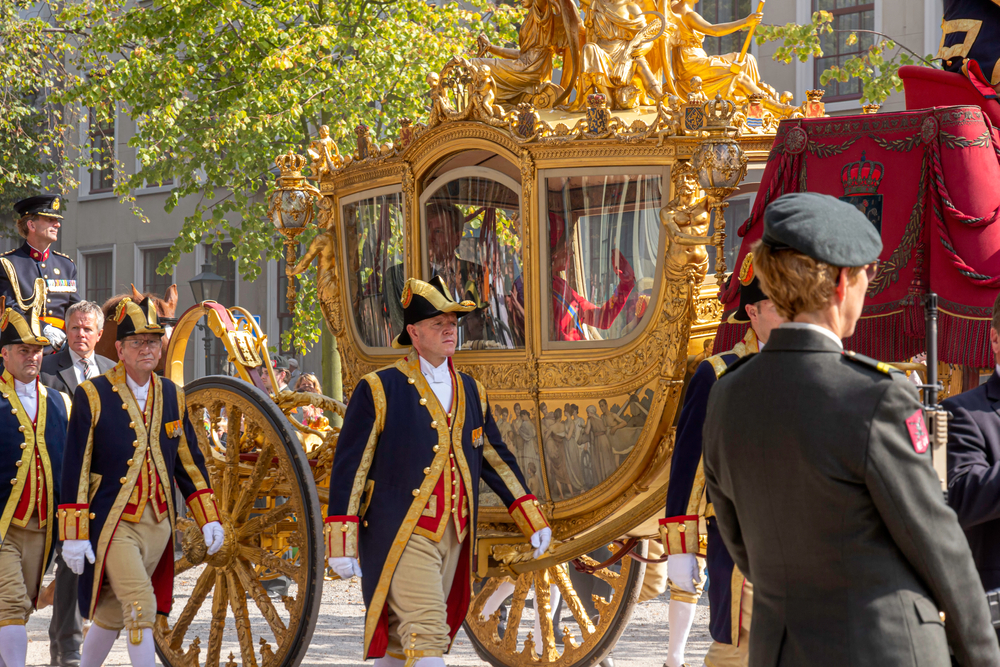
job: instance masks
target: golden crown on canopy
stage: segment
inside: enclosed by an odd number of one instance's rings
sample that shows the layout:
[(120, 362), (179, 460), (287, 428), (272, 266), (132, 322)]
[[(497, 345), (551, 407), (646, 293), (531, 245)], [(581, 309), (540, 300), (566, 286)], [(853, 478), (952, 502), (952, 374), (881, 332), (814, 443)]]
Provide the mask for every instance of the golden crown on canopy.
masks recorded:
[(279, 169), (281, 174), (281, 178), (302, 178), (301, 170), (305, 167), (307, 161), (305, 157), (295, 153), (290, 149), (287, 153), (279, 155), (275, 159), (275, 164)]

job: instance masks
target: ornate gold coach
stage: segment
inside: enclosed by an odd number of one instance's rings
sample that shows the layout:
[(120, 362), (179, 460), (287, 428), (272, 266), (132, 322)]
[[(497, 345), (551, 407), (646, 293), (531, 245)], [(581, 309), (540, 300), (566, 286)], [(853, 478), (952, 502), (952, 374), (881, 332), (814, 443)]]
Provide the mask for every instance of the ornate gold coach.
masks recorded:
[[(356, 127), (357, 149), (343, 156), (324, 126), (305, 157), (290, 152), (275, 158), (280, 174), (271, 208), (272, 219), (287, 241), (289, 274), (314, 280), (324, 317), (336, 341), (346, 402), (360, 377), (399, 358), (389, 344), (403, 324), (398, 292), (407, 276), (441, 275), (456, 297), (480, 302), (482, 309), (462, 320), (455, 363), (487, 386), (493, 415), (553, 526), (554, 545), (541, 561), (530, 561), (528, 548), (497, 498), (482, 488), (475, 594), (465, 629), (482, 657), (492, 665), (596, 665), (611, 649), (627, 624), (643, 580), (645, 545), (663, 511), (675, 422), (690, 365), (706, 355), (721, 313), (715, 294), (735, 249), (725, 241), (723, 211), (748, 170), (766, 162), (777, 120), (759, 99), (706, 99), (698, 82), (684, 99), (576, 90), (580, 113), (552, 107), (563, 89), (553, 85), (501, 100), (488, 61), (456, 58), (429, 79), (431, 112), (425, 124), (402, 119), (395, 140), (379, 146), (364, 125)], [(187, 385), (190, 413), (204, 424), (202, 447), (212, 458), (213, 480), (226, 515), (227, 544), (207, 560), (196, 529), (187, 528), (177, 585), (194, 587), (159, 624), (156, 638), (164, 665), (216, 665), (228, 656), (228, 664), (295, 665), (302, 660), (316, 626), (324, 568), (320, 524), (337, 429), (303, 427), (285, 415), (307, 403), (342, 414), (343, 404), (322, 396), (274, 392), (265, 336), (247, 312), (206, 302), (181, 318), (169, 351), (168, 372), (182, 382), (184, 343), (203, 314), (225, 343), (241, 379), (208, 377)], [(296, 262), (298, 234), (313, 225), (320, 231)], [(222, 420), (229, 421), (225, 440), (219, 435)]]

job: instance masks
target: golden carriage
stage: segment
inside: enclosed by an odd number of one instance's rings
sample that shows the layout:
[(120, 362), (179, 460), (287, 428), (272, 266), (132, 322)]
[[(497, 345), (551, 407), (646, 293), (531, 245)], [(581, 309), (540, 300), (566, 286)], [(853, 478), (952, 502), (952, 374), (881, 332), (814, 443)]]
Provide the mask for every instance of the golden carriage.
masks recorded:
[[(275, 159), (280, 171), (271, 214), (288, 243), (290, 276), (314, 270), (319, 303), (336, 344), (346, 401), (360, 377), (399, 358), (389, 344), (402, 325), (399, 291), (405, 277), (441, 275), (456, 298), (476, 300), (483, 308), (463, 320), (455, 364), (487, 386), (493, 414), (554, 530), (553, 546), (536, 562), (503, 506), (483, 487), (477, 535), (474, 595), (465, 630), (483, 659), (494, 665), (594, 665), (604, 659), (626, 626), (642, 584), (646, 538), (655, 538), (665, 499), (675, 421), (691, 359), (704, 356), (722, 311), (714, 294), (735, 249), (725, 241), (723, 211), (750, 167), (765, 163), (778, 120), (758, 96), (706, 99), (700, 81), (685, 82), (686, 98), (649, 96), (636, 69), (633, 85), (577, 87), (577, 113), (552, 107), (566, 88), (545, 81), (510, 92), (510, 77), (499, 89), (489, 59), (454, 59), (428, 79), (432, 107), (425, 124), (402, 119), (395, 141), (379, 146), (361, 124), (354, 153), (342, 156), (324, 126), (310, 149), (310, 177), (301, 175), (308, 159), (290, 152)], [(282, 667), (300, 663), (313, 638), (324, 577), (321, 524), (338, 430), (305, 428), (286, 416), (299, 405), (312, 404), (342, 416), (343, 404), (331, 398), (266, 390), (273, 385), (265, 336), (246, 312), (205, 302), (181, 317), (168, 353), (168, 376), (183, 383), (184, 346), (201, 317), (224, 342), (240, 378), (208, 377), (187, 384), (188, 406), (207, 456), (228, 535), (223, 550), (207, 559), (198, 531), (187, 525), (176, 576), (193, 587), (157, 625), (160, 658), (170, 666), (236, 664)], [(296, 263), (296, 235), (312, 224), (321, 230)], [(267, 581), (288, 585), (282, 595), (269, 596)], [(664, 34), (654, 19), (636, 35)], [(229, 422), (225, 442), (216, 434), (222, 418)], [(718, 275), (705, 277), (712, 258)]]

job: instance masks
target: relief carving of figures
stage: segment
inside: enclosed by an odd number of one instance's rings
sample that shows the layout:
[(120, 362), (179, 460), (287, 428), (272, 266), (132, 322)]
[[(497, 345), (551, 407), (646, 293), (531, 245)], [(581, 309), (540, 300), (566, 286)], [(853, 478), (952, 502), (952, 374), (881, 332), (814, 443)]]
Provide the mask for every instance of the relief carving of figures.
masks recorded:
[(329, 126), (322, 124), (319, 128), (319, 138), (311, 142), (307, 152), (311, 160), (311, 178), (318, 183), (324, 175), (330, 175), (341, 168), (345, 163), (334, 140), (330, 136)]
[(656, 104), (662, 97), (661, 80), (665, 65), (662, 44), (667, 27), (662, 14), (651, 7), (645, 9), (631, 0), (583, 0), (582, 5), (585, 12), (586, 41), (582, 55), (582, 68), (577, 87), (578, 94), (570, 109), (576, 111), (586, 109), (586, 95), (592, 91), (605, 94), (617, 109), (635, 108), (639, 104)]
[(756, 59), (748, 52), (740, 65), (733, 66), (739, 59), (740, 53), (733, 53), (717, 56), (709, 56), (703, 48), (704, 36), (724, 36), (746, 28), (754, 28), (762, 20), (762, 14), (754, 13), (741, 20), (712, 25), (693, 9), (699, 0), (677, 0), (670, 3), (669, 20), (673, 23), (669, 57), (672, 66), (673, 84), (679, 96), (686, 97), (692, 90), (691, 79), (699, 76), (703, 95), (710, 99), (721, 93), (723, 98), (732, 99), (735, 95), (746, 99), (755, 94), (759, 95), (767, 108), (783, 117), (791, 114), (796, 109), (785, 103), (792, 96), (788, 93), (779, 95), (776, 90), (761, 80)]
[(701, 190), (697, 175), (688, 162), (678, 162), (673, 167), (671, 177), (674, 187), (675, 197), (660, 210), (659, 217), (667, 233), (668, 245), (666, 252), (665, 276), (669, 282), (700, 284), (706, 273), (708, 261), (706, 245), (716, 243), (717, 238), (707, 236), (710, 220), (710, 214), (705, 193)]

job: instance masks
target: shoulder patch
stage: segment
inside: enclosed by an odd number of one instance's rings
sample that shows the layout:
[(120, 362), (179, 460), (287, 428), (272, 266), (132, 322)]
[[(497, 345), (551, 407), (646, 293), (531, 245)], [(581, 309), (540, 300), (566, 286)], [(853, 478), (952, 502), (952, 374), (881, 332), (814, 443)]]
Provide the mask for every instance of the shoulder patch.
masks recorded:
[(0, 255), (4, 256), (12, 254), (16, 252), (18, 248), (14, 248), (14, 249), (7, 251), (3, 253), (0, 253)]
[(841, 355), (847, 359), (855, 362), (861, 365), (888, 375), (892, 373), (901, 373), (903, 372), (889, 364), (864, 355), (859, 354), (853, 351), (844, 350)]
[(69, 260), (73, 263), (75, 264), (74, 260), (68, 255), (58, 251), (52, 249), (52, 253), (56, 254)]
[(739, 358), (727, 367), (719, 376), (719, 378), (734, 371), (746, 363), (757, 355), (757, 353), (751, 353)]

